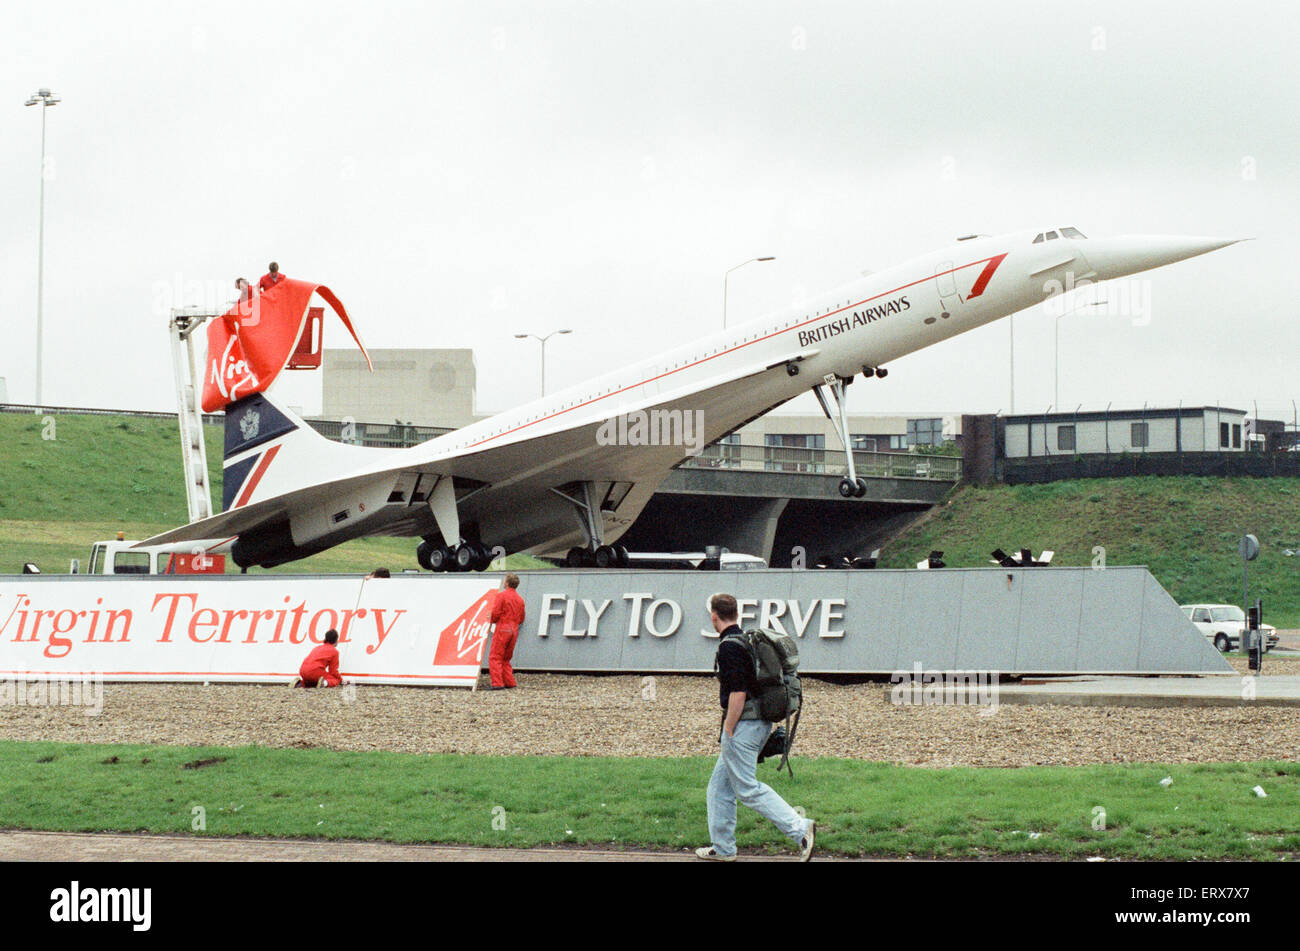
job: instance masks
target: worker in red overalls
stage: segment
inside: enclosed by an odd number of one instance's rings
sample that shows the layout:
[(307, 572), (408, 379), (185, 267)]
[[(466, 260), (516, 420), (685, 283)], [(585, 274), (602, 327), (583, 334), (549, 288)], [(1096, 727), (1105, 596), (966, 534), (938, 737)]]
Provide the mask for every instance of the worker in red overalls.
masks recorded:
[(339, 636), (337, 630), (331, 629), (325, 634), (325, 643), (312, 650), (300, 668), (300, 676), (292, 686), (296, 687), (313, 688), (318, 686), (335, 687), (342, 685), (342, 680), (339, 669), (339, 652), (335, 646)]
[(517, 686), (511, 665), (519, 628), (525, 617), (525, 608), (523, 600), (517, 591), (519, 577), (513, 573), (508, 573), (505, 578), (505, 586), (496, 596), (489, 620), (495, 625), (489, 657), (490, 690), (513, 688)]
[(258, 283), (259, 291), (263, 293), (285, 278), (279, 271), (278, 263), (272, 261), (268, 267), (268, 273), (262, 276)]

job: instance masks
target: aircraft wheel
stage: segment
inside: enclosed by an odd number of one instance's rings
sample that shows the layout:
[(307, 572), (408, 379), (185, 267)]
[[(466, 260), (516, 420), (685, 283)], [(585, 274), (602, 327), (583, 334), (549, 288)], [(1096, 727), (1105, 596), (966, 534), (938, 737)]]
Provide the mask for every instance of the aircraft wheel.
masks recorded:
[(435, 570), (430, 563), (430, 556), (435, 547), (429, 541), (423, 541), (417, 546), (416, 555), (418, 564), (426, 570), (432, 571)]
[(594, 559), (595, 567), (602, 569), (609, 569), (617, 566), (618, 562), (618, 554), (612, 546), (604, 545), (598, 547), (594, 553)]
[(492, 553), (486, 546), (480, 543), (476, 543), (472, 546), (475, 550), (475, 557), (472, 566), (472, 570), (480, 572), (486, 570), (492, 562)]
[(630, 565), (630, 558), (629, 553), (626, 547), (620, 544), (615, 546), (615, 550), (617, 554), (617, 565), (621, 568), (628, 568)]
[(444, 546), (431, 546), (429, 552), (427, 561), (429, 570), (436, 572), (444, 572), (448, 570), (451, 563), (450, 551)]
[(888, 373), (887, 369), (883, 368), (877, 368), (876, 373), (877, 377), (882, 378), (886, 377)]
[(573, 547), (568, 551), (565, 561), (567, 567), (572, 568), (579, 568), (584, 567), (586, 553), (585, 549), (578, 547)]
[(839, 492), (843, 498), (848, 498), (856, 497), (857, 489), (855, 483), (847, 478), (843, 478), (839, 484)]
[(855, 492), (855, 497), (860, 498), (864, 497), (867, 493), (868, 487), (866, 480), (859, 476), (856, 481)]
[(459, 571), (468, 571), (472, 569), (477, 559), (475, 548), (471, 543), (462, 543), (456, 547), (453, 555), (454, 565), (454, 570)]

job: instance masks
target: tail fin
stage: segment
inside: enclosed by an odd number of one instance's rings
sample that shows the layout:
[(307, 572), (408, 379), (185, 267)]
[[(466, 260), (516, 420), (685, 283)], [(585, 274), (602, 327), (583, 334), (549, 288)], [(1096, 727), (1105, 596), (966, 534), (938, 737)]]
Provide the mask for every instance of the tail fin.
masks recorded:
[(223, 465), (223, 511), (300, 488), (326, 478), (334, 478), (362, 465), (373, 450), (337, 443), (325, 438), (274, 397), (262, 391), (245, 397), (226, 406)]

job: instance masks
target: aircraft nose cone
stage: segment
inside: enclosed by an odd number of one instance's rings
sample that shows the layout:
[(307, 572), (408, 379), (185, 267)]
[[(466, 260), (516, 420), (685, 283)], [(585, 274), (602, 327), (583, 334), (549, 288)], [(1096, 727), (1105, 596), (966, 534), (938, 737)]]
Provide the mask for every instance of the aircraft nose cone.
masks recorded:
[(1087, 242), (1085, 250), (1087, 259), (1097, 273), (1098, 279), (1105, 280), (1125, 276), (1163, 266), (1213, 251), (1248, 239), (1215, 237), (1162, 235), (1126, 235)]

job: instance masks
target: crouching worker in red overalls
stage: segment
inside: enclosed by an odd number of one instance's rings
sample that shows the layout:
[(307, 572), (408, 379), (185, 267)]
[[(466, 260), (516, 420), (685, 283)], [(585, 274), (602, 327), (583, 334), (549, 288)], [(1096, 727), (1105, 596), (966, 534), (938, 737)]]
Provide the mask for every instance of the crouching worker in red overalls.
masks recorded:
[(523, 600), (517, 592), (520, 578), (514, 573), (508, 573), (505, 578), (505, 586), (496, 596), (490, 618), (495, 627), (489, 656), (490, 690), (513, 688), (517, 686), (511, 664), (520, 624), (524, 621), (525, 609)]
[(299, 678), (294, 683), (294, 687), (314, 688), (318, 686), (331, 687), (338, 687), (343, 683), (339, 669), (339, 652), (335, 646), (338, 640), (338, 631), (331, 629), (325, 634), (325, 643), (313, 649), (301, 666)]

